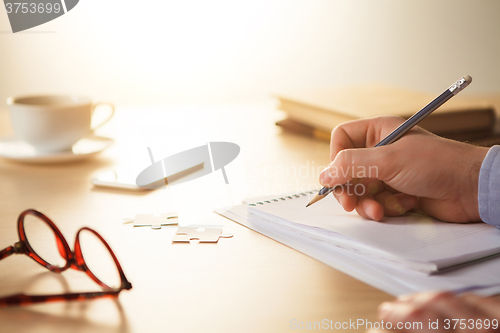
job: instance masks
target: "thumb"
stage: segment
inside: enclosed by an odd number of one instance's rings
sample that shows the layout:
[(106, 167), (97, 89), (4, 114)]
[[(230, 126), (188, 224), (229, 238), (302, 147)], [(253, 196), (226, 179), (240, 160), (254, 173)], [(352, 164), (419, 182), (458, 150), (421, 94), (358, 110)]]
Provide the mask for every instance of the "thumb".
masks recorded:
[(384, 181), (384, 176), (391, 172), (390, 168), (391, 164), (385, 155), (387, 155), (387, 147), (373, 147), (371, 148), (358, 148), (341, 150), (327, 168), (322, 171), (320, 175), (320, 183), (324, 186), (332, 187), (346, 183), (354, 178), (372, 178)]

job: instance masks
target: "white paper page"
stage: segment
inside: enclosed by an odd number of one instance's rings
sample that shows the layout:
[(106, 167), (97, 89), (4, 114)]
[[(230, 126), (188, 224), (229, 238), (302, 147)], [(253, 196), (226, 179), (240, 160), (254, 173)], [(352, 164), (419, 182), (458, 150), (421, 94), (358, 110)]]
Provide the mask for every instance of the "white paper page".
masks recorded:
[(409, 271), (370, 260), (361, 256), (337, 248), (324, 246), (324, 243), (314, 241), (299, 234), (285, 231), (270, 227), (264, 220), (253, 217), (247, 213), (247, 205), (238, 205), (227, 211), (218, 211), (218, 213), (257, 232), (261, 233), (350, 275), (364, 282), (395, 296), (415, 292), (429, 290), (446, 290), (450, 291), (473, 286), (493, 286), (495, 287), (472, 290), (473, 292), (487, 296), (496, 294), (500, 292), (500, 276), (496, 273), (500, 264), (500, 258), (494, 259), (437, 275), (428, 276), (423, 273)]
[(249, 211), (264, 218), (283, 223), (293, 222), (316, 228), (320, 228), (330, 231), (323, 234), (334, 238), (336, 233), (343, 235), (391, 255), (418, 262), (437, 262), (451, 258), (463, 258), (469, 255), (468, 260), (486, 253), (495, 253), (500, 252), (500, 230), (492, 226), (482, 223), (467, 224), (445, 223), (417, 214), (411, 214), (395, 218), (386, 218), (381, 222), (372, 221), (362, 218), (355, 212), (345, 212), (338, 202), (331, 196), (324, 199), (307, 208), (305, 207), (315, 194), (309, 194), (297, 197), (292, 196), (283, 200), (264, 202), (255, 206), (249, 206)]
[(238, 205), (229, 210), (221, 211), (217, 211), (219, 214), (275, 240), (328, 265), (360, 280), (376, 288), (396, 296), (414, 291), (411, 287), (400, 282), (387, 277), (385, 273), (381, 273), (377, 269), (355, 262), (361, 259), (359, 256), (354, 258), (348, 255), (336, 252), (330, 247), (329, 248), (322, 246), (317, 242), (305, 239), (301, 236), (294, 233), (283, 232), (283, 229), (276, 230), (269, 228), (267, 224), (257, 224), (246, 218), (248, 214), (246, 205)]

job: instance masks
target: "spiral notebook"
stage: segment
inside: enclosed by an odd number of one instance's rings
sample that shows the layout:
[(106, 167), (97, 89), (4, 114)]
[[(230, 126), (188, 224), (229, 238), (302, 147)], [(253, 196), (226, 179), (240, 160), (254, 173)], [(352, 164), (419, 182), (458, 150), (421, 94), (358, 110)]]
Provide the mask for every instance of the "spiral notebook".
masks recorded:
[(216, 211), (221, 215), (345, 273), (374, 287), (396, 296), (413, 292), (428, 290), (446, 290), (458, 293), (468, 291), (485, 296), (500, 294), (500, 277), (498, 273), (500, 258), (497, 254), (500, 237), (498, 229), (482, 223), (472, 224), (450, 224), (437, 221), (417, 214), (394, 218), (388, 218), (380, 222), (369, 221), (360, 217), (355, 213), (346, 213), (333, 197), (328, 197), (305, 209), (305, 206), (316, 193), (313, 191), (278, 197), (273, 196), (247, 200), (245, 203)]
[(315, 195), (315, 190), (297, 194), (275, 198), (262, 198), (246, 202), (246, 219), (255, 224), (277, 232), (281, 231), (294, 234), (300, 239), (317, 242), (346, 251), (355, 256), (360, 256), (364, 259), (391, 265), (410, 270), (433, 274), (497, 256), (500, 252), (500, 230), (492, 226), (482, 223), (459, 224), (442, 222), (423, 215), (412, 213), (397, 218), (385, 218), (380, 222), (364, 219), (355, 212), (345, 212), (333, 197), (328, 197), (307, 208), (305, 206)]

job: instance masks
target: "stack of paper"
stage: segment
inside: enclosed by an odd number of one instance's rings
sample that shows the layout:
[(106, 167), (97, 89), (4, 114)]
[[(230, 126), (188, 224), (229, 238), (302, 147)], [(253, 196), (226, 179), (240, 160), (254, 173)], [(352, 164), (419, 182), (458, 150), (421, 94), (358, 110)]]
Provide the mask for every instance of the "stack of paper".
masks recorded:
[(457, 224), (440, 222), (425, 216), (413, 214), (397, 218), (387, 218), (381, 222), (370, 221), (362, 218), (355, 213), (347, 213), (333, 198), (327, 198), (307, 208), (304, 207), (314, 195), (312, 192), (280, 198), (262, 198), (220, 213), (229, 218), (281, 242), (379, 288), (395, 295), (415, 291), (431, 289), (442, 289), (451, 290), (474, 289), (484, 294), (492, 294), (500, 291), (500, 278), (496, 273), (500, 264), (500, 258), (492, 258), (500, 253), (500, 230), (484, 223), (466, 224)]

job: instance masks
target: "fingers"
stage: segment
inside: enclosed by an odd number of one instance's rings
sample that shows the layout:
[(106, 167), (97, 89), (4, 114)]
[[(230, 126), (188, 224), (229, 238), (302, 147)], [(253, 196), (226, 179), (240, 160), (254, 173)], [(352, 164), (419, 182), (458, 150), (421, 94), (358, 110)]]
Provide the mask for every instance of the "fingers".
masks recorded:
[[(320, 183), (327, 187), (334, 187), (344, 184), (341, 188), (336, 190), (334, 195), (346, 211), (356, 210), (358, 214), (366, 218), (379, 221), (385, 216), (396, 216), (401, 215), (414, 208), (417, 204), (417, 198), (413, 196), (383, 191), (384, 185), (380, 182), (374, 180), (361, 182), (357, 181), (358, 178), (379, 180), (384, 182), (394, 178), (400, 171), (400, 166), (394, 156), (394, 149), (383, 147), (372, 148), (374, 145), (404, 121), (401, 117), (377, 117), (349, 122), (336, 127), (332, 133), (331, 146), (330, 144), (332, 163), (320, 173)], [(347, 191), (349, 184), (363, 186), (362, 188), (354, 186), (354, 191)], [(362, 194), (356, 193), (361, 190)]]
[(376, 195), (376, 200), (384, 207), (384, 216), (399, 216), (404, 214), (410, 210), (416, 207), (418, 201), (416, 197), (402, 193), (393, 193), (388, 191), (384, 191)]
[(359, 215), (365, 218), (374, 220), (379, 222), (383, 218), (384, 214), (384, 208), (378, 201), (368, 196), (359, 199), (356, 208), (356, 210)]
[(375, 196), (375, 198), (369, 196), (365, 196), (357, 199), (357, 203), (356, 210), (359, 215), (372, 220), (379, 221), (385, 216), (399, 216), (403, 215), (416, 206), (417, 202), (417, 198), (403, 193), (394, 193), (387, 191), (383, 191)]
[[(410, 323), (400, 330), (406, 332), (415, 332), (427, 329), (432, 329), (432, 332), (456, 332), (460, 331), (477, 332), (482, 332), (493, 331), (499, 327), (494, 328), (490, 323), (488, 329), (484, 324), (485, 322), (491, 323), (495, 319), (499, 320), (500, 314), (500, 302), (496, 300), (490, 299), (469, 294), (470, 295), (456, 296), (447, 292), (424, 292), (400, 297), (394, 302), (388, 302), (382, 303), (379, 307), (379, 319), (397, 326), (397, 323)], [(423, 326), (418, 329), (413, 323), (422, 323)], [(481, 329), (474, 324), (481, 321)], [(451, 320), (454, 320), (460, 324), (456, 325)], [(428, 327), (432, 323), (437, 323), (432, 327)]]
[(379, 180), (366, 178), (368, 179), (355, 179), (351, 182), (342, 186), (337, 187), (333, 193), (337, 200), (345, 210), (350, 212), (355, 209), (359, 215), (365, 218), (380, 221), (385, 216), (399, 216), (404, 214), (410, 210), (416, 207), (418, 201), (416, 197), (402, 193), (398, 193), (386, 186)]
[(476, 313), (480, 313), (486, 319), (490, 319), (497, 318), (500, 322), (500, 302), (496, 299), (487, 297), (483, 297), (473, 294), (466, 294), (459, 296), (462, 300), (467, 306), (469, 309), (473, 309)]
[(404, 122), (404, 119), (397, 117), (376, 117), (374, 118), (362, 119), (344, 123), (338, 126), (332, 131), (330, 149), (330, 160), (333, 161), (338, 153), (343, 149), (373, 147), (384, 137)]
[[(423, 325), (427, 326), (429, 322), (436, 322), (434, 321), (442, 322), (443, 318), (442, 314), (431, 308), (432, 303), (438, 301), (439, 298), (446, 297), (446, 293), (423, 293), (412, 295), (406, 299), (402, 298), (398, 298), (396, 302), (385, 302), (380, 305), (378, 309), (378, 315), (379, 319), (391, 323), (395, 328), (399, 324), (402, 332), (413, 332), (422, 331)], [(422, 327), (418, 327), (418, 323), (422, 323)], [(405, 328), (403, 324), (410, 323)], [(417, 326), (412, 325), (414, 322)], [(402, 325), (398, 323), (403, 323)]]
[(333, 161), (338, 153), (344, 149), (366, 147), (366, 135), (370, 126), (370, 122), (365, 119), (345, 123), (338, 126), (332, 131), (330, 143), (330, 161)]
[(349, 191), (349, 185), (353, 185), (351, 184), (347, 184), (342, 186), (336, 187), (334, 191), (333, 190), (333, 194), (337, 200), (346, 211), (350, 212), (354, 210), (356, 208), (358, 195), (357, 197), (354, 192)]
[(339, 152), (329, 166), (322, 171), (320, 175), (320, 183), (324, 186), (335, 187), (333, 186), (344, 184), (355, 178), (372, 178), (384, 180), (395, 172), (394, 166), (391, 162), (391, 150), (386, 147), (376, 147), (378, 148), (355, 149), (345, 149)]

